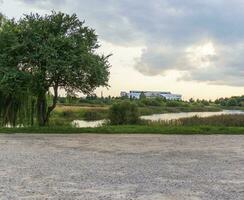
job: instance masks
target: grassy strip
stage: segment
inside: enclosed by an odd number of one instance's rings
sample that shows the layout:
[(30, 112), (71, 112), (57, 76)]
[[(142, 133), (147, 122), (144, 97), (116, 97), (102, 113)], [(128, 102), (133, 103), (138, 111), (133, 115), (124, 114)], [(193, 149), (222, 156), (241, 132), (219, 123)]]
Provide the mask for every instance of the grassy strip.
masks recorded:
[(179, 107), (169, 107), (157, 106), (159, 107), (153, 106), (148, 106), (146, 107), (139, 107), (140, 116), (141, 115), (147, 115), (158, 114), (171, 113), (188, 112), (215, 112), (222, 111), (222, 109), (218, 107), (212, 106), (203, 106), (201, 107), (197, 106)]
[(41, 127), (19, 128), (0, 128), (0, 133), (59, 133), (64, 134), (75, 133), (79, 134), (80, 133), (96, 133), (117, 134), (130, 133), (135, 134), (139, 133), (162, 134), (186, 134), (184, 135), (191, 134), (244, 134), (244, 127), (228, 127), (206, 126), (163, 126), (165, 127), (159, 126), (155, 126), (135, 125), (125, 125), (121, 126), (106, 126), (95, 128), (83, 128), (61, 127)]

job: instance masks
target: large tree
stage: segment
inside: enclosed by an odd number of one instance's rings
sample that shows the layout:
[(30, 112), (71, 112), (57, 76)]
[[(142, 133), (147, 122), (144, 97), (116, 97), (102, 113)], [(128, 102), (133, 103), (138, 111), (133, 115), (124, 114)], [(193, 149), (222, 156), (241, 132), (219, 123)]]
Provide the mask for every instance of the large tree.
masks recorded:
[[(97, 36), (92, 28), (84, 26), (84, 22), (80, 21), (76, 15), (69, 15), (62, 13), (51, 12), (53, 14), (42, 16), (35, 14), (27, 15), (14, 24), (16, 28), (17, 40), (17, 46), (15, 45), (17, 61), (14, 65), (15, 69), (31, 76), (31, 83), (29, 89), (36, 98), (37, 123), (42, 126), (47, 123), (51, 113), (56, 106), (59, 89), (62, 88), (68, 92), (76, 92), (89, 93), (99, 86), (108, 86), (109, 69), (108, 56), (100, 55), (96, 51), (99, 47)], [(47, 105), (46, 96), (51, 87), (53, 94), (52, 105)]]

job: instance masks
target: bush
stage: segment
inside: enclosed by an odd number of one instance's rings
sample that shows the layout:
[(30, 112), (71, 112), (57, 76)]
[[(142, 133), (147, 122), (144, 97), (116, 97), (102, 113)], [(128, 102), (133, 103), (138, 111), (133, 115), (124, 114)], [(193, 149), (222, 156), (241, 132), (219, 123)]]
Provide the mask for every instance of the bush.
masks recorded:
[(125, 102), (117, 103), (112, 105), (109, 111), (109, 119), (111, 124), (114, 125), (130, 124), (134, 124), (138, 123), (139, 119), (139, 114), (137, 105), (133, 103), (126, 101)]

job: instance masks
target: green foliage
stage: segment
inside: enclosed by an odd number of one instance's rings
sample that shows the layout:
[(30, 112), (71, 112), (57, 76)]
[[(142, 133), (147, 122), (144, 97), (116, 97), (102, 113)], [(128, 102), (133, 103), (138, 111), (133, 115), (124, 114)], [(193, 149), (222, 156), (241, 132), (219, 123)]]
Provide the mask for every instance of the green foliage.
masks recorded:
[(136, 124), (139, 120), (139, 114), (137, 105), (128, 101), (123, 101), (125, 102), (117, 103), (112, 105), (109, 111), (109, 118), (110, 122), (112, 125), (131, 124)]
[(146, 96), (144, 92), (141, 93), (139, 98), (142, 99), (146, 99)]

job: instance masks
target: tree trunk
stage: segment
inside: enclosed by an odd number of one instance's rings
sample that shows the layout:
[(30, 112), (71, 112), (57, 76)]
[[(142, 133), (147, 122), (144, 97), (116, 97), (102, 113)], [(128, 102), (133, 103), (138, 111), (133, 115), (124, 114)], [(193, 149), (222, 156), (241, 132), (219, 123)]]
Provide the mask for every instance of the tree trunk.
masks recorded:
[(45, 124), (49, 122), (50, 115), (52, 111), (53, 111), (56, 106), (58, 98), (58, 85), (55, 85), (53, 88), (54, 92), (53, 101), (52, 105), (48, 107), (48, 108), (45, 119)]
[(56, 106), (58, 98), (58, 86), (57, 84), (53, 87), (54, 93), (53, 102), (51, 106), (47, 107), (47, 105), (46, 92), (43, 92), (38, 95), (37, 102), (37, 115), (38, 125), (40, 126), (44, 126), (49, 122), (49, 118), (51, 113), (54, 109)]
[(42, 93), (39, 94), (37, 100), (37, 115), (38, 125), (41, 126), (45, 126), (46, 122), (46, 107), (47, 105), (46, 94), (42, 92)]
[(34, 124), (34, 119), (35, 105), (35, 100), (32, 99), (31, 102), (31, 120), (30, 118), (31, 122), (30, 121), (32, 127)]

